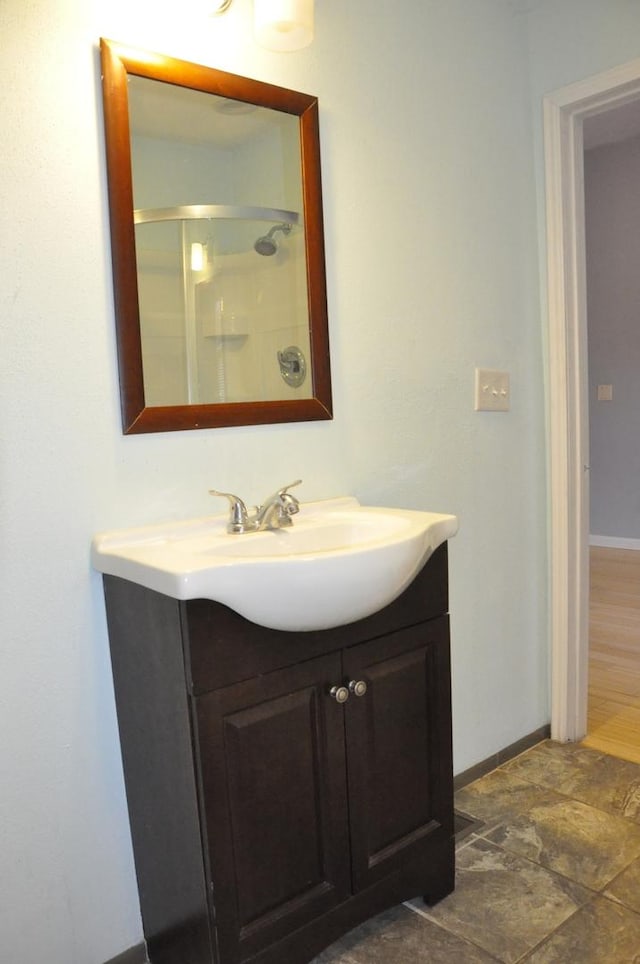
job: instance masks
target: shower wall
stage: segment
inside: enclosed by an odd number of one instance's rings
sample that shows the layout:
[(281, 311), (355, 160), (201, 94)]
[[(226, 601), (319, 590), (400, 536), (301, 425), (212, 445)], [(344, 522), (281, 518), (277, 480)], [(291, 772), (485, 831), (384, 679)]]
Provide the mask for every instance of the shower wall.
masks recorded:
[[(309, 360), (309, 340), (304, 240), (301, 228), (294, 228), (290, 236), (280, 242), (277, 253), (270, 257), (259, 256), (249, 245), (249, 250), (221, 255), (215, 260), (212, 276), (196, 285), (195, 315), (198, 344), (198, 378), (203, 402), (231, 402), (311, 397), (310, 378), (297, 388), (286, 385), (280, 374), (276, 351), (297, 344)], [(265, 230), (259, 223), (251, 222), (255, 239)]]
[[(145, 224), (136, 227), (141, 332), (143, 343), (145, 398), (148, 405), (256, 401), (310, 397), (313, 389), (309, 377), (298, 387), (287, 385), (281, 376), (276, 352), (296, 344), (310, 362), (310, 348), (298, 130), (285, 122), (280, 128), (264, 130), (259, 138), (226, 149), (200, 144), (187, 145), (145, 136), (133, 138), (134, 204), (137, 209), (196, 204), (230, 204), (291, 210), (300, 214), (300, 222), (287, 237), (277, 235), (278, 251), (271, 257), (257, 255), (253, 243), (273, 226), (273, 221), (204, 220)], [(194, 241), (203, 245), (205, 261), (201, 270), (191, 269), (190, 248)]]

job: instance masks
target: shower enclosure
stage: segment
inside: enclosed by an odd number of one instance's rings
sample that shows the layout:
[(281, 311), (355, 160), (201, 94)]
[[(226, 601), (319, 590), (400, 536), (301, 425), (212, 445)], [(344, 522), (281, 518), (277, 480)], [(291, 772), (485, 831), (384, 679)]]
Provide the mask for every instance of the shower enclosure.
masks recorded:
[(134, 210), (134, 216), (145, 399), (149, 407), (226, 402), (259, 401), (312, 397), (312, 386), (304, 374), (310, 350), (304, 232), (298, 212), (274, 208), (231, 205), (188, 205)]

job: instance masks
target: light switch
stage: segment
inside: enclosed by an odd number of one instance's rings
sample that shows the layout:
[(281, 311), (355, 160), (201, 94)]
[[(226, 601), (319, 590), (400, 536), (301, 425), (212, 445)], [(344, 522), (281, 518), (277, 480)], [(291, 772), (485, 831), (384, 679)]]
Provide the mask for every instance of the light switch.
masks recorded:
[(510, 382), (509, 373), (500, 371), (475, 368), (475, 411), (490, 411), (505, 412), (510, 410)]
[(613, 393), (613, 386), (610, 384), (603, 384), (597, 386), (597, 400), (602, 401), (612, 401)]

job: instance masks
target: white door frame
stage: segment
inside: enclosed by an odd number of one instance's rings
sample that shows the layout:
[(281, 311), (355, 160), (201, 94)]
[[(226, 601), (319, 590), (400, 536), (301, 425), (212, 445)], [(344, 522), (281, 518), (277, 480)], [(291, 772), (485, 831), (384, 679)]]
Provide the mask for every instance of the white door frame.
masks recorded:
[(580, 740), (586, 733), (588, 666), (588, 565), (589, 533), (587, 332), (584, 215), (583, 119), (640, 97), (640, 59), (619, 67), (555, 91), (543, 98), (547, 225), (550, 471), (550, 503), (551, 675), (552, 689), (551, 738), (562, 742)]

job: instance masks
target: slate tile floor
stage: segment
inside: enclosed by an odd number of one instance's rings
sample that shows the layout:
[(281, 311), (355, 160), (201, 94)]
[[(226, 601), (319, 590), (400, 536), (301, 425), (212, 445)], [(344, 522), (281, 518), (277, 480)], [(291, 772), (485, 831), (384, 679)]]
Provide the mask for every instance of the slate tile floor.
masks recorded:
[(513, 964), (640, 964), (640, 766), (575, 744), (562, 745), (546, 740), (456, 793), (456, 808), (476, 821), (470, 832), (460, 838), (457, 851), (456, 891), (431, 909), (417, 900), (388, 911), (351, 932), (320, 955), (311, 964), (471, 964)]

